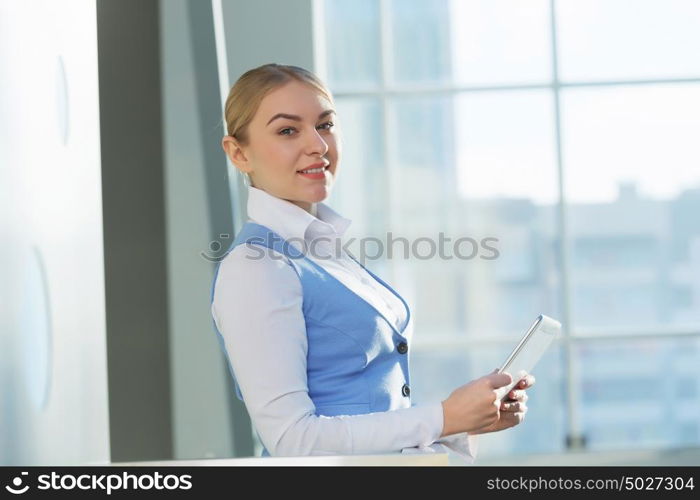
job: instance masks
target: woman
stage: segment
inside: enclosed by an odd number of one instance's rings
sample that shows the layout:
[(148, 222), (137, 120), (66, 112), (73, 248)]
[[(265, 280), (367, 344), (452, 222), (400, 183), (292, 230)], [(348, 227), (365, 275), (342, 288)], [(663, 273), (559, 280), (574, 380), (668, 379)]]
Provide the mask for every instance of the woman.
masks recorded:
[(232, 88), (224, 108), (228, 134), (221, 143), (232, 164), (246, 177), (248, 185), (248, 219), (219, 265), (212, 289), (212, 315), (236, 385), (237, 396), (243, 400), (265, 449), (263, 455), (285, 456), (378, 453), (444, 445), (473, 458), (475, 449), (474, 435), (509, 428), (521, 422), (527, 409), (525, 390), (535, 382), (530, 375), (501, 404), (495, 390), (511, 383), (511, 375), (492, 373), (456, 389), (444, 402), (421, 406), (411, 406), (408, 363), (412, 326), (408, 304), (387, 284), (340, 249), (342, 235), (350, 223), (324, 203), (339, 171), (341, 148), (332, 96), (318, 78), (300, 67), (270, 64), (245, 72)]

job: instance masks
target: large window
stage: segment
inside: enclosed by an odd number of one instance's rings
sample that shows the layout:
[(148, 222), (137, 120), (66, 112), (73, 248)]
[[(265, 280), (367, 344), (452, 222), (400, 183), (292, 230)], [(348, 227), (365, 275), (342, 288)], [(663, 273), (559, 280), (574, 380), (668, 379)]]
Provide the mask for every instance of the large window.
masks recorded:
[(637, 447), (697, 446), (700, 441), (700, 397), (694, 369), (700, 359), (700, 148), (700, 61), (696, 55), (700, 42), (700, 5), (694, 1), (586, 0), (325, 0), (321, 3), (327, 73), (325, 77), (336, 97), (344, 146), (340, 175), (330, 203), (353, 220), (350, 236), (408, 239), (470, 238), (478, 242), (494, 237), (498, 258), (415, 258), (430, 251), (417, 244), (415, 253), (365, 260), (368, 267), (383, 274), (410, 303), (415, 323), (412, 363), (412, 397), (417, 404), (445, 399), (454, 388), (496, 368), (531, 320), (541, 312), (563, 320), (564, 337), (538, 366), (526, 426), (484, 437), (483, 455), (562, 451), (574, 445), (596, 450)]

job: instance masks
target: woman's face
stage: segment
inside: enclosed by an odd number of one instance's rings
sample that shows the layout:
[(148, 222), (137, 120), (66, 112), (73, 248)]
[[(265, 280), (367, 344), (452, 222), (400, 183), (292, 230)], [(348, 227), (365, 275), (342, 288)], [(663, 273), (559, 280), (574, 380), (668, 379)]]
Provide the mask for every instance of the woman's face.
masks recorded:
[[(335, 115), (330, 102), (321, 94), (309, 85), (294, 80), (266, 94), (248, 128), (248, 146), (242, 146), (229, 136), (223, 139), (222, 145), (236, 167), (250, 175), (253, 186), (310, 211), (311, 204), (322, 201), (328, 197), (337, 172), (340, 149), (340, 143), (335, 123)], [(325, 167), (322, 172), (308, 174), (299, 172), (312, 166)]]

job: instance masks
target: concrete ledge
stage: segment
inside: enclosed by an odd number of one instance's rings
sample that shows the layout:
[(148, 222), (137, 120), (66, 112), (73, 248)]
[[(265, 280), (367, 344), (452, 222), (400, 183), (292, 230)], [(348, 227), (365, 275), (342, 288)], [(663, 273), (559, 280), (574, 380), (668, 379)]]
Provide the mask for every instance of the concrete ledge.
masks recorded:
[(119, 467), (143, 466), (148, 467), (172, 466), (179, 467), (216, 466), (228, 467), (235, 466), (445, 466), (449, 465), (448, 455), (444, 453), (423, 453), (419, 454), (400, 454), (324, 456), (286, 457), (258, 457), (226, 459), (179, 460), (163, 461), (119, 462), (107, 464), (108, 465)]

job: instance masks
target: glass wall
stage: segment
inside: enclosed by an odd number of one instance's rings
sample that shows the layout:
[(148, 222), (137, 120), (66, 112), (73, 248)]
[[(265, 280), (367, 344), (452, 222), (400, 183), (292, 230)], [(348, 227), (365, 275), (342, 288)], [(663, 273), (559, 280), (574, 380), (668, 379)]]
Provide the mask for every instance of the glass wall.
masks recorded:
[(700, 66), (693, 47), (700, 46), (700, 7), (691, 1), (660, 1), (376, 0), (324, 0), (326, 76), (338, 103), (344, 155), (331, 203), (352, 221), (352, 237), (404, 238), (408, 240), (452, 238), (445, 248), (454, 250), (457, 238), (481, 244), (465, 258), (449, 257), (425, 249), (366, 262), (371, 269), (382, 272), (410, 303), (415, 322), (414, 350), (411, 357), (414, 403), (442, 400), (455, 388), (496, 368), (534, 317), (543, 312), (563, 321), (565, 336), (538, 365), (525, 426), (485, 437), (482, 455), (559, 452), (570, 443), (582, 443), (590, 450), (687, 446), (699, 444), (700, 422), (695, 418), (700, 402), (691, 367), (700, 360), (700, 155), (695, 138), (700, 135)]
[(93, 2), (60, 2), (37, 0), (30, 2), (0, 2), (0, 158), (0, 465), (66, 465), (110, 463), (110, 452), (103, 232), (96, 6)]

